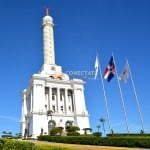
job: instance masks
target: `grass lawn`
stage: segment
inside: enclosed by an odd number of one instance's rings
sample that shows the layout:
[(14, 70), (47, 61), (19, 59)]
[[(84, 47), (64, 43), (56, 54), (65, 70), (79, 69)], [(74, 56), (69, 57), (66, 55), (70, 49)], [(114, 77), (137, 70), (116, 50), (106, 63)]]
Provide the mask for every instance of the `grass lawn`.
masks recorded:
[(55, 143), (46, 142), (38, 141), (33, 141), (33, 143), (35, 143), (37, 145), (46, 147), (53, 146), (59, 147), (68, 148), (68, 150), (140, 150), (140, 148), (132, 148), (118, 147), (113, 147), (99, 146), (84, 145), (70, 144)]

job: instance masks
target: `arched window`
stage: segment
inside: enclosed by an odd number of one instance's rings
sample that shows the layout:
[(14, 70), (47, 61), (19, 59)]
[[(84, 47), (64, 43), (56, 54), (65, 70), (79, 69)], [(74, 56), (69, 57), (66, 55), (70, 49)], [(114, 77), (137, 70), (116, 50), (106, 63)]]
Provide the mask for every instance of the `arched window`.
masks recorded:
[(49, 76), (50, 79), (54, 80), (54, 76), (50, 75), (52, 76)]
[(52, 129), (53, 128), (56, 126), (56, 122), (54, 120), (50, 120), (48, 123), (48, 132), (50, 135), (50, 132)]
[(67, 122), (66, 120), (65, 126), (67, 127), (68, 126), (72, 126), (73, 125), (73, 121), (69, 120)]

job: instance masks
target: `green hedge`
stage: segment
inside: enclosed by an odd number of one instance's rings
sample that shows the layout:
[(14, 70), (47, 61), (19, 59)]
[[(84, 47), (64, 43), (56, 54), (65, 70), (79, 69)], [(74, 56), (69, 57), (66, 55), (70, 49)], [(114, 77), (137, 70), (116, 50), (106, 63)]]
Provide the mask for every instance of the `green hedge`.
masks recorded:
[(107, 137), (149, 137), (150, 139), (150, 134), (142, 133), (144, 134), (137, 133), (133, 133), (135, 134), (131, 133), (127, 134), (129, 133), (116, 133), (114, 134), (107, 134)]
[(3, 148), (4, 143), (4, 139), (0, 139), (0, 150)]
[(0, 149), (3, 150), (3, 149), (6, 150), (29, 150), (33, 149), (34, 150), (33, 147), (34, 149), (34, 144), (33, 143), (20, 141), (5, 139), (0, 139)]
[(47, 146), (32, 144), (34, 143), (24, 141), (20, 141), (7, 139), (0, 139), (0, 150), (72, 150), (69, 148), (63, 148), (56, 146), (50, 146), (52, 145), (48, 146), (47, 144)]
[(95, 132), (91, 135), (98, 137), (101, 137), (102, 135), (102, 133), (100, 132)]
[(93, 136), (50, 136), (46, 135), (48, 136), (39, 136), (38, 139), (42, 141), (47, 141), (52, 142), (63, 143), (78, 144), (91, 145), (108, 146), (127, 147), (139, 147), (150, 148), (150, 138), (148, 137), (114, 137), (98, 137), (100, 138)]
[(79, 136), (81, 134), (77, 132), (69, 132), (68, 131), (67, 136)]

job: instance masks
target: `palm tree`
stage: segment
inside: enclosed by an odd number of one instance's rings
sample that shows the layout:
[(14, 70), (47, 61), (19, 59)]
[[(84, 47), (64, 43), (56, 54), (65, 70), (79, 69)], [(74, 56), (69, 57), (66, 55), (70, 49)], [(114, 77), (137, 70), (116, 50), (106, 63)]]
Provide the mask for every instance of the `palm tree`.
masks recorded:
[(96, 126), (98, 130), (98, 133), (101, 126), (99, 125)]
[(100, 119), (101, 124), (102, 123), (104, 134), (105, 136), (105, 125), (104, 127), (105, 120), (102, 116)]

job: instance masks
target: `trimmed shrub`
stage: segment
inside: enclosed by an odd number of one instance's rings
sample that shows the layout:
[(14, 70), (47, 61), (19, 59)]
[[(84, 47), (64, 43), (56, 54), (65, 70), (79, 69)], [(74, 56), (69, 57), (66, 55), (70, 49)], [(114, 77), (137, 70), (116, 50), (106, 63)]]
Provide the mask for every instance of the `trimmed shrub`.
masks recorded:
[(3, 146), (5, 150), (30, 150), (34, 148), (34, 144), (32, 143), (20, 141), (10, 140), (6, 140)]
[(5, 139), (0, 139), (0, 150), (3, 148), (4, 143)]
[(67, 132), (75, 132), (80, 130), (80, 128), (76, 126), (67, 126), (66, 129)]
[(85, 135), (89, 134), (90, 132), (91, 134), (92, 129), (90, 128), (83, 128), (84, 134)]
[(67, 136), (79, 136), (81, 134), (77, 132), (69, 132), (68, 131)]
[(80, 130), (81, 129), (77, 126), (68, 126), (66, 127), (67, 135), (68, 136), (79, 136), (80, 134), (81, 133), (76, 132)]
[(94, 132), (93, 135), (97, 137), (101, 137), (102, 135), (102, 133), (100, 132)]
[(50, 135), (54, 135), (52, 136), (57, 135), (61, 135), (63, 130), (63, 127), (56, 127), (52, 128), (52, 130), (50, 131)]
[(43, 141), (48, 141), (49, 135), (40, 135), (39, 137), (38, 135), (38, 140)]
[(59, 146), (45, 145), (37, 145), (30, 142), (22, 141), (13, 140), (9, 139), (0, 139), (0, 150), (71, 150), (71, 148), (64, 148)]
[(150, 138), (148, 137), (104, 137), (88, 136), (39, 136), (38, 138), (39, 140), (43, 140), (51, 142), (63, 143), (78, 144), (91, 145), (108, 146), (113, 146), (120, 147), (124, 146), (125, 147), (141, 147), (150, 148)]
[(112, 134), (107, 134), (107, 137), (150, 137), (150, 134), (142, 133), (116, 133)]

